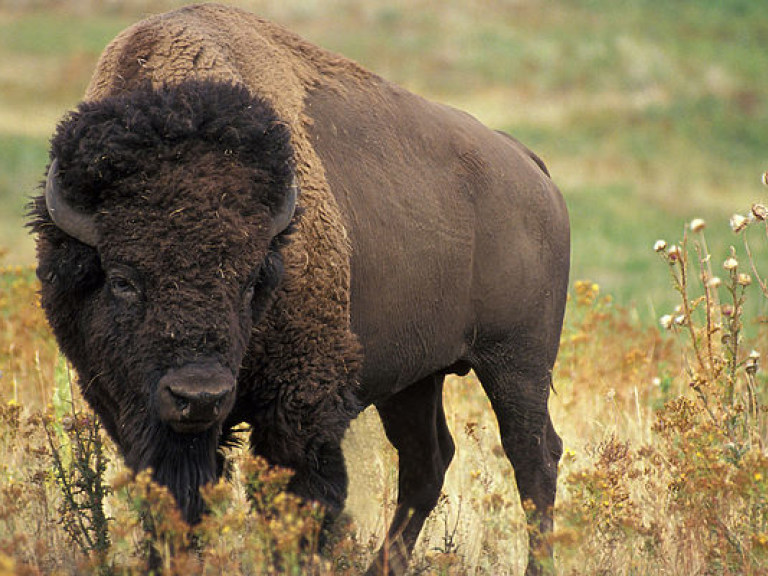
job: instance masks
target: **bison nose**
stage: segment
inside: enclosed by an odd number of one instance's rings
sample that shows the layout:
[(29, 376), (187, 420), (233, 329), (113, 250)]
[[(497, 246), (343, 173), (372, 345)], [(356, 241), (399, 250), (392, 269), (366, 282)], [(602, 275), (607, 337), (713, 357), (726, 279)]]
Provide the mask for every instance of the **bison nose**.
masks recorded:
[(217, 363), (194, 363), (175, 369), (169, 370), (158, 382), (156, 404), (160, 419), (169, 425), (176, 431), (182, 433), (196, 433), (204, 431), (216, 424), (222, 422), (231, 409), (234, 401), (235, 379), (231, 372)]
[(219, 416), (222, 403), (228, 394), (229, 389), (216, 389), (208, 391), (190, 391), (182, 386), (176, 386), (170, 385), (167, 390), (175, 404), (175, 408), (183, 419), (196, 421), (213, 420)]

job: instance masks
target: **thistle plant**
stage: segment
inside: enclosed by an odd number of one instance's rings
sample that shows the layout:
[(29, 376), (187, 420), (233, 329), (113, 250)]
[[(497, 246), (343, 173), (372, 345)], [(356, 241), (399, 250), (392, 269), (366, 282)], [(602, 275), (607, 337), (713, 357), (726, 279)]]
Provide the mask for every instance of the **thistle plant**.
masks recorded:
[(754, 274), (764, 294), (768, 298), (765, 282), (760, 275), (745, 232), (749, 226), (760, 222), (765, 229), (766, 208), (756, 203), (748, 216), (734, 215), (730, 221), (733, 233), (741, 235), (745, 246), (746, 264), (742, 262), (735, 248), (731, 247), (719, 270), (713, 263), (713, 257), (708, 248), (705, 235), (706, 222), (698, 218), (690, 222), (679, 244), (668, 246), (662, 239), (653, 247), (668, 264), (674, 288), (678, 292), (680, 303), (672, 314), (667, 314), (660, 319), (661, 327), (686, 337), (687, 345), (683, 360), (689, 385), (713, 426), (720, 427), (730, 443), (737, 443), (745, 450), (763, 448), (764, 415), (757, 381), (760, 353), (746, 346), (744, 337), (745, 305)]
[(731, 217), (732, 231), (744, 239), (746, 257), (742, 258), (734, 246), (730, 247), (724, 260), (718, 263), (707, 246), (704, 220), (696, 219), (689, 224), (680, 243), (670, 246), (660, 240), (654, 247), (668, 266), (674, 287), (679, 296), (679, 304), (673, 313), (661, 317), (661, 325), (681, 338), (683, 373), (693, 397), (684, 395), (669, 402), (658, 412), (653, 429), (658, 440), (651, 451), (669, 476), (667, 514), (676, 526), (676, 539), (685, 533), (698, 549), (709, 570), (721, 573), (760, 573), (768, 568), (768, 558), (765, 535), (768, 530), (768, 486), (765, 482), (765, 471), (768, 461), (765, 451), (766, 414), (759, 370), (760, 352), (748, 345), (744, 327), (749, 321), (745, 306), (755, 276), (762, 285), (755, 259), (746, 239), (745, 230), (753, 224), (765, 223), (765, 209), (755, 204), (750, 215)]
[[(588, 465), (567, 475), (564, 484), (570, 499), (560, 510), (559, 529), (554, 535), (563, 567), (574, 566), (573, 573), (652, 574), (768, 574), (768, 469), (765, 377), (760, 373), (761, 347), (751, 342), (747, 334), (754, 333), (748, 298), (768, 298), (764, 276), (759, 270), (758, 249), (750, 246), (747, 234), (758, 228), (763, 236), (760, 248), (768, 247), (767, 210), (761, 205), (754, 205), (748, 214), (731, 217), (731, 228), (745, 248), (726, 247), (722, 258), (715, 257), (706, 240), (707, 223), (700, 217), (689, 222), (679, 242), (657, 241), (653, 248), (665, 264), (678, 297), (678, 305), (659, 319), (667, 341), (674, 343), (681, 366), (677, 374), (671, 362), (664, 368), (659, 363), (659, 381), (668, 379), (680, 383), (677, 394), (664, 393), (664, 403), (654, 410), (649, 442), (636, 446), (621, 437), (620, 428), (597, 446), (587, 446)], [(575, 286), (576, 309), (589, 304), (584, 283)], [(581, 348), (598, 334), (593, 330), (580, 330), (586, 335), (577, 342)]]
[(59, 509), (62, 526), (72, 541), (91, 562), (99, 573), (109, 573), (107, 558), (110, 546), (108, 519), (104, 511), (104, 503), (111, 490), (105, 479), (105, 473), (109, 459), (106, 455), (99, 420), (91, 411), (78, 409), (72, 389), (70, 374), (65, 362), (61, 359), (55, 373), (56, 387), (51, 411), (44, 419), (44, 427), (49, 444), (52, 461), (52, 475), (59, 489), (62, 497)]

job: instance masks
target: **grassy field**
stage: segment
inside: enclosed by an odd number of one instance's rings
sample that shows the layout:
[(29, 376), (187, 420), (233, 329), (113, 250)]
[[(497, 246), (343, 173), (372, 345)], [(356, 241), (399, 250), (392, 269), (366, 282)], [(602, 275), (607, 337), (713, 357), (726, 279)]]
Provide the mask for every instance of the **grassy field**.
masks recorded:
[[(730, 315), (718, 313), (719, 331), (707, 331), (700, 308), (679, 324), (677, 339), (659, 330), (658, 319), (681, 304), (665, 262), (652, 249), (657, 238), (677, 243), (691, 218), (705, 217), (712, 266), (723, 279), (722, 298), (727, 300), (728, 273), (719, 267), (733, 245), (742, 245), (727, 223), (730, 216), (767, 197), (759, 177), (768, 167), (768, 54), (762, 45), (768, 31), (764, 8), (752, 1), (571, 0), (363, 2), (349, 0), (237, 3), (294, 29), (316, 43), (356, 59), (370, 69), (421, 94), (466, 109), (492, 127), (509, 131), (543, 156), (564, 194), (572, 217), (574, 282), (552, 403), (553, 419), (565, 442), (556, 543), (560, 574), (760, 574), (768, 567), (768, 467), (764, 458), (763, 379), (747, 371), (751, 347), (768, 354), (765, 337), (754, 322), (766, 308), (754, 282), (743, 321), (755, 340), (731, 357), (720, 337), (733, 329)], [(62, 497), (51, 477), (51, 447), (40, 415), (68, 380), (34, 300), (33, 242), (24, 229), (24, 206), (42, 178), (54, 123), (80, 99), (101, 49), (118, 31), (147, 12), (148, 3), (58, 3), (56, 10), (0, 2), (0, 246), (5, 247), (0, 287), (0, 571), (26, 565), (47, 573), (67, 568), (79, 558), (60, 524)], [(447, 418), (459, 446), (440, 506), (430, 521), (415, 558), (415, 571), (451, 574), (522, 574), (526, 537), (511, 473), (496, 441), (497, 429), (479, 387), (471, 377), (451, 380), (446, 388)], [(337, 572), (358, 574), (393, 510), (395, 457), (384, 441), (375, 414), (367, 412), (355, 424), (346, 445), (353, 485), (348, 507), (356, 523), (354, 537), (341, 541), (333, 556)], [(133, 485), (108, 497), (105, 506), (114, 519), (110, 561), (123, 568), (137, 562), (141, 529), (119, 531), (117, 525), (134, 526), (142, 488)], [(229, 539), (218, 552), (205, 552), (206, 571), (222, 566), (247, 572), (257, 565), (232, 560), (245, 543)], [(758, 267), (766, 257), (763, 232), (751, 231)], [(108, 445), (110, 483), (120, 475), (119, 460)], [(66, 443), (67, 432), (54, 428), (53, 440)], [(718, 341), (700, 351), (708, 337)]]
[[(356, 59), (373, 70), (424, 95), (466, 109), (490, 125), (513, 133), (543, 156), (566, 197), (573, 216), (573, 278), (592, 278), (624, 304), (635, 304), (647, 320), (652, 310), (665, 307), (665, 281), (649, 273), (653, 263), (647, 249), (660, 236), (678, 234), (685, 220), (698, 215), (712, 220), (716, 244), (728, 246), (727, 217), (765, 195), (758, 182), (765, 163), (768, 84), (763, 73), (768, 58), (758, 42), (766, 27), (759, 8), (751, 2), (684, 2), (671, 5), (650, 0), (631, 2), (486, 2), (474, 9), (461, 2), (365, 3), (338, 0), (320, 3), (247, 2), (243, 5), (293, 28), (315, 42)], [(12, 248), (8, 263), (29, 263), (33, 257), (32, 241), (22, 233), (23, 206), (42, 175), (48, 140), (58, 118), (79, 100), (100, 50), (118, 31), (145, 13), (128, 2), (120, 11), (78, 9), (24, 12), (0, 11), (0, 210), (0, 244)]]

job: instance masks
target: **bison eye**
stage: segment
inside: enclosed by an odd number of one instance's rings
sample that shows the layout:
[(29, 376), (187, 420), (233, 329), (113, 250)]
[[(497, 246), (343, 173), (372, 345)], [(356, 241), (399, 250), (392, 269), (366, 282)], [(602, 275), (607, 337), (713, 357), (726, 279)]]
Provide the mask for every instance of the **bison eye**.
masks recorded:
[(120, 273), (113, 272), (108, 275), (107, 281), (109, 289), (113, 296), (121, 300), (130, 302), (139, 301), (141, 292), (136, 282), (125, 275)]
[(262, 278), (263, 270), (263, 266), (261, 266), (251, 272), (241, 290), (242, 297), (246, 303), (250, 303), (254, 296), (257, 286), (259, 285)]
[(242, 293), (243, 297), (246, 302), (250, 302), (254, 295), (256, 283), (256, 277), (251, 276), (244, 285), (242, 289)]

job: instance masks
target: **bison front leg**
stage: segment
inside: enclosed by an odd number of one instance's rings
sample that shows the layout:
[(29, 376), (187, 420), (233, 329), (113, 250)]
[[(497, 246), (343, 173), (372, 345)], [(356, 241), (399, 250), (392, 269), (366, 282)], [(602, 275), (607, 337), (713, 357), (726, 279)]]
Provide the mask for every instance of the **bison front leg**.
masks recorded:
[(360, 410), (354, 386), (327, 386), (329, 392), (322, 394), (312, 393), (318, 386), (316, 382), (306, 378), (307, 385), (302, 384), (284, 385), (274, 399), (268, 403), (249, 421), (251, 425), (251, 450), (253, 454), (264, 457), (270, 464), (290, 469), (294, 474), (288, 485), (289, 491), (307, 501), (319, 502), (325, 511), (321, 543), (326, 529), (341, 513), (347, 496), (348, 478), (341, 443), (350, 423)]
[(385, 540), (374, 562), (367, 572), (367, 576), (400, 575), (406, 572), (411, 553), (426, 519), (436, 504), (442, 488), (446, 470), (454, 454), (454, 444), (447, 426), (442, 403), (443, 375), (435, 375), (420, 381), (383, 402), (376, 405), (387, 436), (398, 452), (399, 462), (398, 497), (395, 514)]
[(289, 491), (307, 501), (315, 501), (322, 505), (325, 513), (323, 527), (327, 528), (341, 513), (347, 496), (348, 478), (341, 445), (342, 432), (338, 438), (294, 439), (285, 443), (285, 438), (275, 439), (271, 434), (266, 438), (254, 428), (251, 435), (251, 452), (266, 459), (270, 464), (291, 470), (293, 475), (288, 485)]
[(347, 496), (348, 478), (343, 454), (340, 444), (330, 442), (306, 453), (307, 459), (300, 465), (295, 468), (293, 477), (288, 487), (291, 492), (306, 500), (319, 502), (324, 508), (323, 534), (341, 513)]

